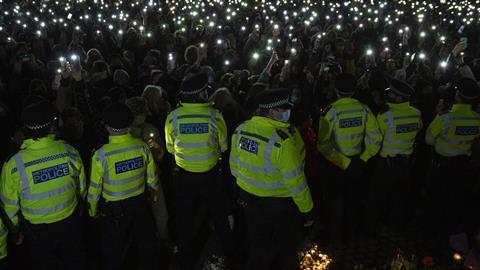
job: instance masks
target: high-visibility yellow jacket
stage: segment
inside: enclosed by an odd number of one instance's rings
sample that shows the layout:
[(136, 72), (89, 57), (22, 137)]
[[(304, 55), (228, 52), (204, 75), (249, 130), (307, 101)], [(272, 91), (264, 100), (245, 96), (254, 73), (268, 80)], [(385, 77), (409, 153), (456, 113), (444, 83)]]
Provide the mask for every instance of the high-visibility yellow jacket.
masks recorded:
[(0, 185), (0, 196), (7, 214), (15, 227), (19, 221), (18, 214), (20, 210), (26, 220), (33, 224), (52, 223), (63, 220), (70, 216), (76, 208), (78, 195), (84, 198), (86, 194), (84, 166), (78, 152), (73, 147), (62, 141), (56, 141), (52, 135), (35, 140), (29, 138), (22, 143), (21, 150), (5, 163), (2, 170)]
[(381, 132), (383, 136), (383, 141), (380, 156), (385, 157), (394, 157), (398, 155), (412, 155), (416, 136), (422, 127), (421, 112), (417, 109), (411, 106), (409, 102), (399, 103), (401, 104), (387, 103), (389, 109), (388, 111), (377, 116), (377, 121)]
[(350, 164), (352, 156), (360, 155), (361, 159), (366, 162), (378, 152), (381, 146), (382, 136), (379, 130), (377, 122), (374, 115), (368, 107), (357, 100), (352, 98), (342, 98), (331, 104), (330, 108), (325, 115), (320, 117), (317, 148), (323, 156), (337, 166), (344, 170), (348, 168)]
[(97, 205), (101, 195), (107, 201), (119, 201), (143, 194), (145, 190), (145, 181), (152, 189), (157, 189), (158, 181), (156, 173), (155, 161), (147, 145), (139, 139), (133, 137), (129, 134), (109, 137), (109, 143), (96, 150), (92, 158), (91, 181), (88, 191), (89, 214), (94, 217), (97, 213)]
[(0, 218), (0, 260), (6, 257), (7, 257), (7, 239), (8, 231), (4, 224), (3, 223), (3, 222)]
[(230, 157), (230, 163), (231, 173), (235, 176), (237, 185), (245, 191), (254, 195), (261, 197), (291, 197), (297, 206), (300, 212), (305, 213), (312, 209), (313, 204), (310, 192), (304, 173), (305, 150), (303, 141), (298, 131), (294, 128), (290, 128), (288, 124), (277, 121), (264, 117), (255, 116), (250, 120), (243, 123), (236, 129), (232, 139), (232, 147)]
[(196, 104), (190, 103), (182, 103), (179, 107), (168, 114), (165, 126), (165, 131), (167, 151), (175, 156), (176, 164), (183, 169), (190, 172), (196, 172), (200, 173), (209, 171), (217, 164), (221, 153), (228, 149), (227, 132), (226, 124), (222, 115), (219, 111), (207, 103)]
[(470, 155), (473, 142), (480, 137), (480, 114), (479, 114), (471, 109), (471, 105), (463, 104), (454, 104), (449, 112), (441, 115), (437, 115), (428, 128), (426, 134), (426, 143), (434, 146), (436, 153), (442, 156), (449, 157), (465, 155)]

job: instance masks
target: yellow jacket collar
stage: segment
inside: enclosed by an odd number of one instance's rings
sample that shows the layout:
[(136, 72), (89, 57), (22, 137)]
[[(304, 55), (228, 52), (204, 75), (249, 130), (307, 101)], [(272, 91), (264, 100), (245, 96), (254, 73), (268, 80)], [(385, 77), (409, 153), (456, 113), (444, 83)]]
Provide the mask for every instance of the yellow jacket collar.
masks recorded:
[(269, 126), (271, 126), (275, 128), (287, 128), (291, 125), (288, 123), (284, 123), (280, 121), (274, 120), (270, 118), (261, 116), (253, 116), (252, 119), (252, 121), (259, 122)]
[(187, 103), (181, 102), (180, 105), (184, 107), (209, 107), (213, 104), (209, 103)]
[(128, 141), (132, 139), (133, 138), (130, 133), (128, 133), (124, 135), (110, 135), (109, 138), (109, 142), (112, 143), (120, 143)]
[(402, 109), (406, 108), (410, 106), (410, 102), (396, 103), (391, 103), (387, 102), (387, 106), (388, 104), (389, 108), (398, 109)]
[(453, 112), (458, 111), (466, 111), (471, 110), (471, 105), (469, 104), (453, 104), (451, 111)]
[(355, 103), (359, 103), (359, 101), (357, 99), (349, 97), (345, 97), (341, 98), (334, 102), (333, 104), (344, 104)]
[(24, 140), (20, 148), (23, 149), (30, 148), (35, 149), (39, 149), (43, 148), (48, 145), (52, 142), (55, 141), (55, 135), (51, 134), (46, 136), (35, 140), (33, 139), (28, 139)]

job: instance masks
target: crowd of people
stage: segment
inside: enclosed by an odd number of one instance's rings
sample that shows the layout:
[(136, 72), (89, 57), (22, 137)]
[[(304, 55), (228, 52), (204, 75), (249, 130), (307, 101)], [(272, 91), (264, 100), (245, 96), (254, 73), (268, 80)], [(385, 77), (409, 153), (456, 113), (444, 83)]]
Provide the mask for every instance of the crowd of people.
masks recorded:
[[(166, 269), (161, 253), (172, 253), (180, 269), (195, 269), (205, 240), (201, 233), (214, 231), (218, 237), (222, 254), (232, 269), (298, 269), (298, 252), (304, 230), (320, 224), (331, 245), (341, 245), (362, 239), (374, 239), (385, 230), (403, 232), (413, 222), (421, 224), (427, 238), (466, 232), (480, 249), (479, 231), (480, 219), (475, 213), (480, 197), (479, 151), (477, 142), (480, 135), (480, 51), (479, 4), (466, 1), (261, 1), (233, 0), (156, 1), (102, 0), (54, 1), (0, 1), (0, 115), (2, 122), (0, 159), (3, 165), (0, 182), (1, 217), (0, 236), (0, 269), (120, 269), (133, 255), (142, 269)], [(197, 221), (206, 211), (207, 221)], [(12, 258), (6, 250), (21, 254)]]

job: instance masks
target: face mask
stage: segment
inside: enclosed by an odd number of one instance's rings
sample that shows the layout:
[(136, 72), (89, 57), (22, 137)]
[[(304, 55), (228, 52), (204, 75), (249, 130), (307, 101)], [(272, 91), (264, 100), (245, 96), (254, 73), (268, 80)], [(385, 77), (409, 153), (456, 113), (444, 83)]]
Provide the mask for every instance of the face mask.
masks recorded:
[(291, 110), (288, 110), (284, 112), (283, 111), (282, 116), (280, 120), (281, 122), (288, 123), (290, 119)]

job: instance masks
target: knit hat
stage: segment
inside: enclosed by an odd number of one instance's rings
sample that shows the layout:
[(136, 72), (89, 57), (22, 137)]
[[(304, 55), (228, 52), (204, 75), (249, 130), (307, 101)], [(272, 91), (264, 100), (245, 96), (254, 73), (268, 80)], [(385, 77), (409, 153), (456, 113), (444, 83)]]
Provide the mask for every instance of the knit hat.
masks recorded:
[(181, 84), (180, 89), (180, 90), (183, 95), (196, 95), (207, 89), (208, 85), (208, 78), (205, 74), (201, 73), (190, 76), (190, 77), (185, 78)]

